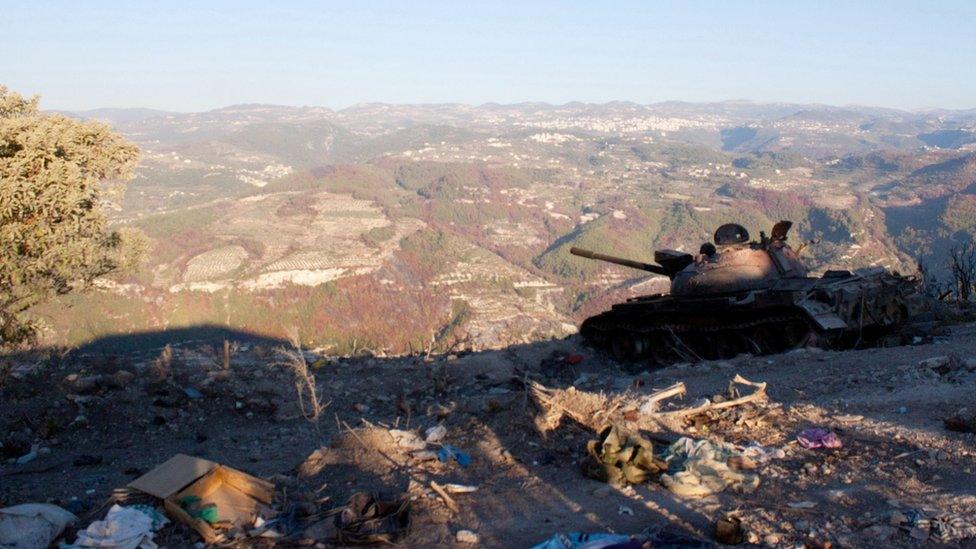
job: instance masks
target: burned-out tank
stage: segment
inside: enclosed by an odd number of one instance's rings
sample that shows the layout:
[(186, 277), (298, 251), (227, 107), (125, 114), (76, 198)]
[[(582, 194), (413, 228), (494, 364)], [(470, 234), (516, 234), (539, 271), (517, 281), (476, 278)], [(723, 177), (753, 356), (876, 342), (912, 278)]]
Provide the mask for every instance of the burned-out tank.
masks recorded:
[(878, 268), (853, 272), (832, 270), (813, 278), (797, 253), (786, 243), (791, 221), (779, 221), (768, 236), (763, 233), (758, 241), (751, 241), (747, 230), (739, 224), (726, 224), (716, 230), (713, 243), (703, 244), (697, 256), (672, 250), (656, 250), (654, 265), (572, 248), (572, 254), (631, 267), (670, 277), (670, 293), (632, 298), (584, 321), (579, 331), (588, 343), (610, 350), (619, 359), (644, 359), (661, 364), (692, 360), (729, 358), (742, 353), (769, 354), (804, 346), (828, 348), (849, 348), (874, 344), (901, 327), (911, 315), (917, 293), (915, 280)]

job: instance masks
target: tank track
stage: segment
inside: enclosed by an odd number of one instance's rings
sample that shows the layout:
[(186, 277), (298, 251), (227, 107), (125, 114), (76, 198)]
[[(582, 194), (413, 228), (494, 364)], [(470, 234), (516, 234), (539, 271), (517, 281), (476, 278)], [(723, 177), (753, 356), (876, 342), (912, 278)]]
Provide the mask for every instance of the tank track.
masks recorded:
[(768, 354), (782, 352), (816, 342), (818, 335), (804, 315), (793, 311), (732, 322), (717, 322), (709, 324), (686, 322), (661, 322), (646, 315), (609, 311), (585, 320), (579, 332), (589, 344), (609, 351), (615, 358), (626, 361), (639, 360), (661, 365), (685, 361), (711, 360), (731, 358), (743, 353)]

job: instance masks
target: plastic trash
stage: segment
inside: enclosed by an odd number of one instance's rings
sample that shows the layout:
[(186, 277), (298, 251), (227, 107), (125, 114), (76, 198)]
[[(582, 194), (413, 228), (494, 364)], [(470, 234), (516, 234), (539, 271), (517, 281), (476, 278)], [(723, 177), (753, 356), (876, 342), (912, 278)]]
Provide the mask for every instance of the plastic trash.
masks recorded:
[(153, 509), (142, 506), (124, 507), (116, 504), (111, 507), (103, 520), (92, 522), (86, 530), (79, 531), (75, 543), (71, 545), (63, 545), (61, 549), (76, 549), (86, 547), (111, 547), (117, 549), (156, 549), (157, 545), (153, 540), (155, 530), (168, 523), (167, 519)]
[(398, 446), (405, 449), (413, 451), (422, 450), (426, 448), (426, 442), (420, 438), (417, 434), (412, 431), (407, 431), (395, 429), (391, 429), (389, 433)]
[(470, 456), (466, 453), (455, 447), (449, 444), (444, 444), (437, 454), (438, 458), (441, 462), (448, 463), (453, 460), (456, 460), (461, 467), (467, 467), (470, 463)]
[(47, 547), (61, 534), (68, 525), (77, 521), (77, 516), (57, 506), (51, 504), (29, 503), (0, 509), (0, 547), (14, 549), (30, 549)]
[(210, 524), (216, 524), (219, 520), (219, 512), (216, 504), (204, 504), (199, 496), (193, 495), (188, 495), (179, 500), (179, 506), (186, 511), (189, 516), (193, 518), (202, 520)]
[(603, 533), (596, 533), (592, 534), (579, 532), (573, 532), (565, 534), (557, 534), (546, 540), (532, 547), (531, 549), (580, 549), (584, 547), (604, 547), (628, 542), (632, 537), (628, 535)]
[(27, 464), (36, 459), (39, 454), (37, 445), (32, 445), (31, 450), (27, 453), (23, 455), (16, 459), (16, 464), (21, 465)]
[(447, 433), (447, 428), (439, 424), (435, 426), (430, 428), (425, 431), (425, 438), (426, 442), (431, 443), (435, 443), (439, 442), (444, 439)]
[(712, 542), (701, 539), (669, 526), (657, 527), (652, 526), (640, 534), (634, 535), (603, 533), (592, 533), (574, 532), (555, 535), (530, 549), (634, 549), (646, 547), (662, 547), (692, 549), (712, 549), (716, 545)]

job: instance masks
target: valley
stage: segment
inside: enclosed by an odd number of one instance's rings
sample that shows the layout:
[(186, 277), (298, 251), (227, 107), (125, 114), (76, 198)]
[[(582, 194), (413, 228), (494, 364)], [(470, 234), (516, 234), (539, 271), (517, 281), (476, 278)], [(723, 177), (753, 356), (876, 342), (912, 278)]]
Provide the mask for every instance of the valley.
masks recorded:
[(619, 102), (603, 104), (428, 105), (364, 104), (337, 111), (325, 108), (241, 105), (197, 114), (105, 109), (71, 114), (106, 121), (144, 150), (140, 169), (112, 212), (113, 224), (141, 229), (150, 239), (150, 253), (139, 273), (102, 282), (97, 293), (67, 297), (43, 310), (49, 343), (75, 345), (109, 334), (216, 324), (279, 338), (295, 330), (306, 345), (347, 353), (369, 350), (375, 354), (493, 348), (571, 334), (581, 319), (627, 297), (666, 290), (666, 279), (569, 255), (573, 245), (648, 262), (658, 247), (695, 252), (719, 224), (735, 221), (757, 236), (782, 218), (796, 222), (792, 238), (814, 270), (879, 266), (913, 273), (919, 260), (945, 280), (945, 253), (976, 233), (976, 111), (909, 112), (874, 108), (732, 102), (701, 104), (673, 102), (647, 105)]

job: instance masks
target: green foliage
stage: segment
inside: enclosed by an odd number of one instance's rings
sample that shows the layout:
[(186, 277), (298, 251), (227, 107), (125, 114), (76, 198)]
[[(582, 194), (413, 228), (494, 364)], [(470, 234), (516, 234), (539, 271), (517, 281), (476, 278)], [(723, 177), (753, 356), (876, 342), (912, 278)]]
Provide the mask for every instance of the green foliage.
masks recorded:
[[(605, 216), (581, 226), (575, 231), (558, 241), (535, 260), (536, 267), (564, 278), (584, 278), (608, 267), (606, 263), (571, 255), (569, 249), (574, 246), (640, 261), (653, 261), (653, 244), (659, 234), (662, 214), (661, 210), (649, 209), (624, 221)], [(644, 275), (641, 271), (627, 270), (636, 277)]]
[(159, 214), (148, 216), (133, 223), (134, 226), (139, 228), (149, 236), (155, 239), (167, 238), (187, 231), (203, 229), (213, 222), (218, 216), (221, 211), (218, 206), (207, 206), (207, 207), (188, 209), (180, 211)]
[(954, 233), (958, 231), (962, 231), (972, 234), (976, 234), (976, 195), (967, 195), (961, 194), (951, 197), (942, 216), (942, 223), (950, 233)]
[(451, 242), (451, 237), (444, 232), (431, 229), (423, 229), (401, 240), (398, 257), (409, 269), (416, 272), (425, 282), (446, 268), (450, 262), (458, 260), (457, 254), (451, 253), (456, 250)]
[(58, 115), (44, 114), (39, 111), (37, 97), (28, 100), (0, 85), (0, 239), (3, 243), (0, 253), (0, 346), (29, 340), (37, 327), (26, 315), (31, 308), (55, 295), (68, 293), (135, 261), (125, 249), (126, 238), (133, 240), (133, 234), (108, 231), (101, 207), (111, 189), (105, 180), (124, 181), (130, 178), (139, 154), (138, 149), (110, 131), (105, 124), (77, 121)]
[(397, 233), (394, 225), (388, 225), (383, 227), (376, 227), (371, 229), (362, 235), (363, 241), (368, 245), (376, 247), (392, 238)]

